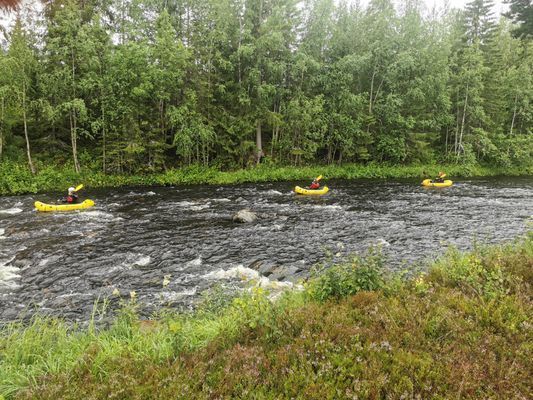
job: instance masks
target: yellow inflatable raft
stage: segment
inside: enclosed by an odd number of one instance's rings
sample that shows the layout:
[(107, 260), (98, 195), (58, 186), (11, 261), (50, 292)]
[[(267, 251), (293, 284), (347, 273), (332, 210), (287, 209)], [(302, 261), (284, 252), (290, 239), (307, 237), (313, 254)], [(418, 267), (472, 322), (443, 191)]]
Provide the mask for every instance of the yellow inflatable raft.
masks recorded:
[(57, 205), (53, 204), (47, 204), (37, 201), (34, 204), (36, 209), (41, 212), (59, 212), (70, 211), (89, 208), (95, 205), (94, 201), (87, 199), (81, 203), (73, 204), (61, 204)]
[(434, 182), (430, 179), (425, 179), (422, 183), (423, 186), (430, 187), (447, 187), (452, 186), (453, 182), (454, 181), (449, 180), (445, 180), (445, 181), (441, 183), (437, 182)]
[(305, 195), (323, 195), (327, 193), (328, 193), (329, 189), (326, 185), (321, 189), (314, 190), (302, 188), (302, 187), (297, 186), (294, 188), (294, 192), (298, 194)]

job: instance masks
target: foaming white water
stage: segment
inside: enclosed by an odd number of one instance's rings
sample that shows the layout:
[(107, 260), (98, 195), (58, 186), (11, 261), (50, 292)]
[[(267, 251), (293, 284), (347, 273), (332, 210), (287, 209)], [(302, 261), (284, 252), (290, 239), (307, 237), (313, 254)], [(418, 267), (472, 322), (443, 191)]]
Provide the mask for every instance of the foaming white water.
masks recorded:
[(83, 296), (83, 294), (78, 292), (73, 292), (64, 294), (58, 296), (58, 298), (65, 298), (76, 297)]
[(49, 261), (50, 260), (46, 258), (42, 260), (38, 263), (39, 268), (40, 267), (45, 266)]
[(210, 208), (210, 203), (202, 204), (195, 202), (183, 201), (181, 201), (174, 204), (185, 209), (193, 211), (199, 211), (205, 209)]
[(110, 213), (104, 211), (96, 210), (89, 211), (81, 211), (75, 214), (68, 214), (73, 215), (76, 219), (81, 220), (87, 221), (110, 222), (120, 221), (124, 219), (121, 217), (116, 217)]
[(303, 286), (299, 284), (293, 284), (292, 282), (271, 280), (268, 277), (262, 276), (255, 270), (238, 265), (227, 270), (220, 269), (204, 275), (204, 278), (218, 280), (239, 279), (243, 281), (252, 283), (250, 290), (257, 287), (270, 290), (271, 291), (269, 296), (273, 299), (277, 298), (283, 291), (289, 289), (302, 290)]
[(19, 208), (14, 207), (9, 209), (0, 210), (0, 214), (7, 214), (12, 215), (17, 214), (22, 212), (23, 210)]
[(219, 280), (228, 279), (233, 279), (250, 280), (259, 278), (259, 273), (253, 269), (247, 268), (242, 265), (238, 265), (227, 270), (220, 269), (216, 271), (213, 271), (203, 276), (208, 279), (215, 279)]
[(195, 211), (199, 211), (205, 209), (210, 208), (210, 205), (208, 204), (205, 204), (201, 205), (193, 206), (189, 207), (190, 210)]
[(152, 261), (150, 256), (145, 255), (140, 253), (127, 253), (118, 256), (123, 260), (120, 264), (107, 270), (109, 272), (113, 272), (117, 270), (126, 269), (131, 269), (134, 267), (143, 267), (148, 265)]
[(198, 256), (197, 258), (186, 263), (187, 268), (188, 267), (193, 266), (198, 266), (202, 265), (202, 260), (201, 256)]
[(113, 215), (104, 211), (92, 210), (93, 211), (88, 211), (80, 212), (80, 215), (90, 218), (113, 218)]
[(338, 205), (311, 205), (310, 208), (322, 210), (329, 210), (334, 211), (343, 210), (343, 207)]
[(231, 200), (227, 198), (218, 198), (216, 199), (210, 199), (210, 201), (218, 202), (220, 203), (224, 203), (231, 202)]
[(156, 195), (156, 193), (152, 191), (150, 191), (146, 193), (147, 196), (151, 196)]
[(377, 240), (376, 238), (375, 244), (379, 246), (389, 247), (390, 245), (390, 243), (386, 241), (386, 240), (382, 238), (378, 238)]
[(271, 190), (266, 191), (265, 194), (270, 195), (282, 195), (284, 194), (276, 190), (271, 189)]
[(142, 256), (136, 260), (133, 264), (134, 265), (141, 266), (145, 266), (149, 264), (151, 260), (151, 257), (149, 256)]
[(0, 240), (5, 239), (7, 238), (4, 236), (5, 232), (5, 229), (4, 228), (0, 228)]
[(198, 288), (194, 287), (193, 288), (178, 292), (168, 292), (170, 291), (162, 292), (160, 293), (161, 297), (166, 301), (173, 301), (181, 299), (185, 297), (195, 296), (197, 293), (197, 289)]
[(20, 269), (16, 267), (8, 264), (15, 258), (13, 256), (10, 260), (0, 261), (0, 290), (12, 290), (21, 286), (15, 281), (21, 277), (18, 273)]
[(181, 201), (174, 204), (181, 207), (188, 207), (196, 205), (196, 203), (187, 201)]

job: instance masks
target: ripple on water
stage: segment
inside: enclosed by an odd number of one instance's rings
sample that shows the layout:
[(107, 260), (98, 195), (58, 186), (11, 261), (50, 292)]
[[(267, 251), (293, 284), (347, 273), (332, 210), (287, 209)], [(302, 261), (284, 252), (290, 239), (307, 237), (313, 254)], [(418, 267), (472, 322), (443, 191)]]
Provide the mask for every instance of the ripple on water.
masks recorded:
[(268, 195), (282, 196), (283, 194), (282, 192), (272, 189), (267, 191), (264, 193)]
[(194, 211), (199, 211), (210, 208), (210, 204), (201, 204), (203, 205), (198, 205), (189, 207), (189, 210)]
[(148, 265), (151, 261), (151, 257), (146, 255), (138, 254), (131, 264), (132, 268), (134, 266), (138, 266), (143, 267)]
[(317, 205), (313, 204), (315, 205), (307, 205), (303, 207), (305, 208), (309, 208), (317, 210), (322, 210), (335, 212), (333, 211), (339, 211), (343, 210), (343, 207), (339, 205)]
[(91, 222), (100, 223), (106, 223), (122, 221), (124, 219), (121, 217), (116, 217), (112, 214), (104, 211), (98, 210), (92, 210), (88, 211), (79, 211), (75, 213), (61, 214), (57, 214), (72, 220)]
[(205, 203), (193, 202), (185, 201), (181, 201), (173, 204), (185, 210), (194, 211), (199, 211), (210, 208), (211, 206), (210, 202)]
[(196, 205), (198, 203), (187, 201), (178, 201), (180, 202), (175, 202), (174, 205), (181, 207), (188, 207)]
[(193, 288), (182, 290), (184, 291), (164, 291), (159, 294), (164, 301), (171, 301), (169, 302), (182, 300), (184, 298), (194, 296), (197, 294), (197, 287), (193, 287)]
[(186, 267), (201, 266), (203, 262), (201, 256), (198, 256), (198, 257), (186, 263)]
[(20, 208), (14, 207), (12, 208), (0, 210), (0, 214), (5, 214), (12, 215), (17, 214), (22, 212), (24, 211)]

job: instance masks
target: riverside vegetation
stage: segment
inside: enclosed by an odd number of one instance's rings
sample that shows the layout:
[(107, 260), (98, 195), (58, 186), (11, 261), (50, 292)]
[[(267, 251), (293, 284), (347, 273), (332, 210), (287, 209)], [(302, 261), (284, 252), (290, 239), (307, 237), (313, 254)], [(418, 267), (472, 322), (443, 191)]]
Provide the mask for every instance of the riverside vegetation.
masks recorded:
[(509, 245), (479, 246), (467, 254), (453, 249), (429, 266), (426, 273), (410, 278), (384, 273), (384, 258), (375, 251), (364, 257), (355, 257), (340, 265), (324, 265), (302, 290), (285, 292), (272, 302), (267, 291), (258, 288), (237, 296), (221, 291), (207, 295), (194, 312), (184, 314), (162, 313), (156, 320), (142, 321), (137, 318), (135, 301), (126, 304), (111, 327), (97, 329), (94, 323), (102, 309), (96, 307), (93, 321), (85, 330), (56, 319), (35, 317), (30, 323), (10, 323), (0, 329), (0, 395), (7, 399), (68, 399), (91, 398), (136, 399), (210, 399), (219, 398), (294, 399), (383, 398), (465, 399), (527, 398), (532, 391), (531, 372), (533, 333), (532, 327), (533, 237), (531, 233)]
[(149, 186), (154, 185), (171, 185), (216, 184), (222, 185), (252, 182), (269, 182), (295, 180), (307, 181), (312, 177), (322, 175), (328, 179), (353, 179), (368, 178), (379, 179), (418, 178), (423, 179), (436, 176), (438, 171), (445, 170), (452, 179), (464, 177), (496, 176), (501, 175), (510, 176), (533, 175), (533, 166), (495, 167), (462, 164), (442, 165), (399, 165), (369, 164), (361, 165), (353, 164), (297, 167), (269, 165), (262, 164), (253, 168), (230, 171), (222, 171), (214, 167), (206, 167), (195, 165), (159, 173), (126, 175), (115, 174), (111, 175), (93, 170), (86, 170), (76, 173), (71, 166), (59, 167), (44, 167), (34, 174), (24, 165), (8, 162), (0, 164), (0, 195), (8, 195), (43, 192), (56, 190), (61, 191), (75, 183), (82, 182), (88, 187), (115, 187), (129, 185)]

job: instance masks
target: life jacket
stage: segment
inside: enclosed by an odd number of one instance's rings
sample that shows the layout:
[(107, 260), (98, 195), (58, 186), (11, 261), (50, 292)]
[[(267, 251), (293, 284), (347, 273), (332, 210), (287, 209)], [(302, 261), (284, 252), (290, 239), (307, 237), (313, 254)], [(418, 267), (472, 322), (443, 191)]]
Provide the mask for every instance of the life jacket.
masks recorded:
[(311, 189), (318, 189), (320, 187), (319, 183), (313, 183), (308, 187)]
[(76, 195), (68, 195), (66, 198), (66, 202), (70, 204), (71, 203), (76, 203), (78, 199), (78, 196)]

